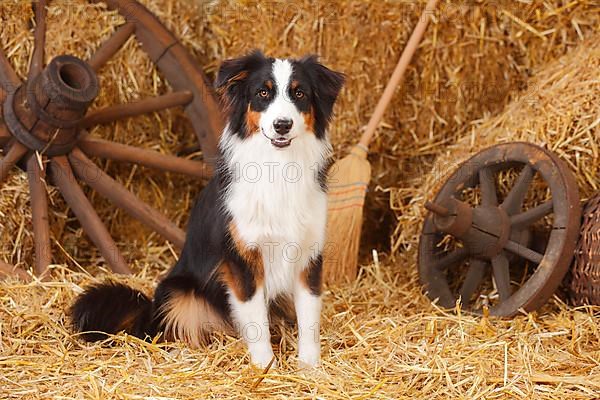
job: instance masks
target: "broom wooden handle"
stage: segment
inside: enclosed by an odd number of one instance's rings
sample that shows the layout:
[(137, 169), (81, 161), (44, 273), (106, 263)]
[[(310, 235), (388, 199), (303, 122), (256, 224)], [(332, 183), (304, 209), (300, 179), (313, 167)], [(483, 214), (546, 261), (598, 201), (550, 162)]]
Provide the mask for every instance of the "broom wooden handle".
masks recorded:
[(360, 139), (359, 144), (366, 150), (384, 114), (387, 107), (392, 99), (395, 90), (399, 84), (423, 36), (431, 16), (434, 11), (438, 0), (429, 0), (407, 44), (381, 97), (369, 121), (366, 129)]

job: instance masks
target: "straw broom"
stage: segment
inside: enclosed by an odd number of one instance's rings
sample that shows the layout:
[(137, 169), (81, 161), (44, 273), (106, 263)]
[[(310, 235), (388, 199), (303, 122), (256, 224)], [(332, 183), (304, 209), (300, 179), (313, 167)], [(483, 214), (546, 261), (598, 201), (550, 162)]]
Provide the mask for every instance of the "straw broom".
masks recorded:
[(324, 278), (326, 282), (330, 283), (353, 279), (357, 276), (358, 254), (362, 222), (364, 201), (371, 174), (371, 167), (367, 159), (368, 147), (389, 103), (407, 68), (425, 32), (430, 16), (435, 9), (438, 0), (429, 0), (422, 15), (409, 40), (378, 103), (358, 144), (354, 146), (349, 155), (334, 163), (330, 171), (329, 178), (327, 240), (323, 254), (324, 258)]

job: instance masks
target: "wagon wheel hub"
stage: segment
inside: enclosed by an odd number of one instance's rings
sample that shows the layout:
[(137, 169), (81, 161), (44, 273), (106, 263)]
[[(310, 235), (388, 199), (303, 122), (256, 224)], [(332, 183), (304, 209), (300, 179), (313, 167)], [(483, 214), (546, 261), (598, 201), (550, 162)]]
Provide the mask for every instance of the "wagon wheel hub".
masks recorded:
[[(506, 211), (501, 206), (482, 206), (472, 207), (467, 203), (451, 198), (441, 203), (426, 202), (425, 207), (434, 214), (433, 223), (439, 232), (451, 235), (463, 242), (471, 256), (485, 258), (490, 260), (499, 254), (505, 247), (511, 236), (518, 236), (520, 245), (527, 245), (529, 235), (521, 235), (518, 229), (511, 235), (511, 226), (510, 219)], [(518, 230), (520, 235), (514, 235)]]
[(3, 114), (5, 123), (12, 135), (29, 150), (52, 156), (64, 155), (70, 152), (77, 142), (79, 129), (78, 125), (90, 105), (97, 96), (99, 89), (96, 74), (88, 64), (77, 58), (66, 54), (53, 59), (40, 74), (22, 84), (14, 92), (9, 93), (4, 103)]
[[(481, 312), (481, 295), (486, 299), (495, 299), (490, 309), (491, 315), (512, 316), (521, 310), (532, 311), (544, 304), (561, 282), (572, 257), (579, 230), (580, 210), (578, 191), (572, 174), (562, 161), (549, 151), (528, 143), (511, 143), (494, 146), (477, 154), (461, 165), (443, 186), (433, 202), (427, 202), (424, 207), (432, 213), (426, 218), (419, 245), (419, 270), (421, 281), (429, 297), (438, 300), (443, 307), (453, 308), (459, 299), (466, 310)], [(526, 198), (532, 187), (546, 188), (537, 192), (547, 194), (534, 205)], [(505, 195), (499, 199), (499, 177), (512, 174), (516, 176), (511, 185), (504, 181)], [(543, 236), (537, 232), (539, 225), (544, 225)], [(491, 275), (491, 286), (486, 277)]]

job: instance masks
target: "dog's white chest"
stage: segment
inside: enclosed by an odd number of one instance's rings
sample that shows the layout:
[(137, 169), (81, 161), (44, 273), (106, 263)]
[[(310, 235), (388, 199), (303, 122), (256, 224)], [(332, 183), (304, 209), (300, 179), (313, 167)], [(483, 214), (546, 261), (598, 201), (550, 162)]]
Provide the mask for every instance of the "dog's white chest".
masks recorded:
[(236, 149), (232, 158), (233, 181), (228, 191), (226, 203), (240, 236), (247, 245), (260, 247), (263, 255), (263, 263), (265, 270), (265, 290), (269, 299), (285, 292), (291, 292), (298, 273), (307, 265), (309, 260), (319, 254), (324, 244), (327, 202), (326, 195), (321, 189), (317, 177), (321, 156), (312, 149), (310, 143), (294, 143), (292, 148), (282, 151), (274, 149), (267, 143), (262, 149), (260, 144), (255, 144), (251, 154), (244, 153), (243, 149)]

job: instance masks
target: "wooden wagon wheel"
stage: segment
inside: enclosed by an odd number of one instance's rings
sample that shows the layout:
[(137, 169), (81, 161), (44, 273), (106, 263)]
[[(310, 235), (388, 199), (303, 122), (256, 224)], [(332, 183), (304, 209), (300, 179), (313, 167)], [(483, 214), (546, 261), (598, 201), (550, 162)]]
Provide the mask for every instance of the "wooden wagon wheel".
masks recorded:
[[(84, 61), (70, 55), (60, 55), (44, 65), (47, 0), (34, 0), (32, 4), (35, 16), (34, 49), (26, 82), (21, 82), (0, 47), (0, 143), (4, 156), (0, 161), (0, 185), (4, 182), (13, 167), (22, 166), (28, 173), (31, 201), (35, 251), (35, 273), (44, 275), (51, 260), (47, 194), (43, 181), (46, 175), (45, 164), (49, 176), (73, 211), (85, 232), (95, 244), (113, 271), (121, 273), (131, 272), (107, 230), (77, 182), (83, 182), (179, 247), (183, 245), (185, 233), (166, 217), (142, 201), (95, 165), (88, 157), (98, 157), (206, 178), (211, 174), (211, 164), (217, 152), (217, 143), (222, 124), (219, 109), (204, 75), (186, 50), (149, 10), (133, 0), (105, 0), (108, 6), (118, 11), (127, 20), (95, 52), (89, 59)], [(163, 110), (178, 106), (183, 106), (201, 145), (205, 163), (181, 158), (86, 136), (88, 128), (125, 118)], [(132, 103), (112, 106), (88, 113), (87, 109), (100, 91), (96, 74), (133, 34), (173, 89), (174, 92)], [(26, 279), (26, 273), (0, 261), (0, 272), (7, 274), (15, 273)]]
[[(454, 307), (459, 296), (465, 310), (481, 312), (485, 304), (481, 300), (495, 299), (487, 304), (491, 315), (512, 316), (521, 310), (532, 311), (544, 304), (557, 288), (568, 269), (578, 237), (581, 213), (578, 190), (572, 173), (558, 157), (549, 151), (529, 143), (499, 144), (481, 152), (462, 164), (442, 187), (432, 203), (426, 203), (426, 208), (432, 212), (426, 218), (419, 246), (419, 277), (428, 296), (446, 308)], [(525, 200), (536, 175), (540, 184), (544, 185), (547, 197), (536, 202)], [(513, 183), (500, 200), (499, 175), (519, 172)], [(540, 235), (532, 228), (541, 226), (546, 235)], [(494, 278), (486, 281), (488, 274)], [(486, 289), (492, 296), (485, 296)]]

